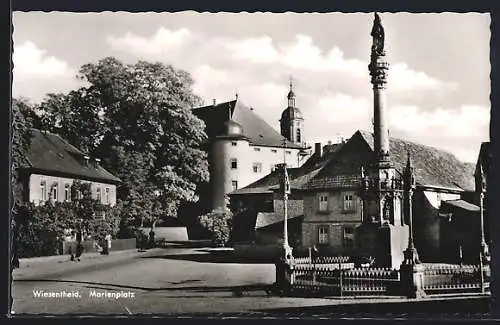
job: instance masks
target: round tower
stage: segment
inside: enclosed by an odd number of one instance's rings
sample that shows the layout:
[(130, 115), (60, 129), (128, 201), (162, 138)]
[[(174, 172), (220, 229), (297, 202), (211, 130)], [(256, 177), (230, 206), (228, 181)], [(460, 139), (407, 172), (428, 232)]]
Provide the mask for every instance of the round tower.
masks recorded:
[(230, 118), (224, 123), (220, 135), (215, 137), (212, 142), (211, 147), (210, 180), (212, 192), (212, 209), (224, 207), (225, 203), (225, 196), (229, 193), (241, 187), (242, 178), (251, 168), (251, 161), (247, 158), (250, 152), (250, 140), (244, 134), (242, 126), (231, 118), (231, 107), (229, 111)]
[(293, 83), (290, 79), (290, 88), (289, 92), (287, 96), (288, 102), (288, 106), (283, 112), (281, 116), (280, 123), (281, 135), (291, 142), (297, 144), (301, 144), (305, 143), (304, 138), (303, 129), (304, 125), (304, 121), (303, 116), (300, 110), (296, 107), (296, 103), (295, 101), (296, 97), (293, 88)]

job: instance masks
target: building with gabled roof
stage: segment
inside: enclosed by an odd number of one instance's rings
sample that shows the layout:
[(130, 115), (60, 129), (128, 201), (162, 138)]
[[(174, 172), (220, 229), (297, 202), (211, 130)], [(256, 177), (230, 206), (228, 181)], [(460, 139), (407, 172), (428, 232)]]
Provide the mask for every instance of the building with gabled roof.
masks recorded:
[[(366, 171), (377, 159), (374, 149), (372, 133), (358, 130), (320, 170), (317, 174), (301, 187), (304, 200), (304, 211), (302, 245), (307, 246), (317, 245), (336, 254), (353, 254), (355, 249), (354, 244), (354, 230), (366, 220), (372, 219), (370, 213), (376, 214), (376, 210), (364, 208), (361, 192), (363, 178), (361, 174), (362, 166)], [(389, 147), (391, 159), (397, 174), (402, 175), (408, 152), (412, 158), (416, 183), (416, 192), (414, 196), (414, 230), (415, 242), (422, 259), (432, 260), (439, 258), (440, 244), (439, 214), (442, 202), (450, 200), (458, 200), (474, 189), (474, 165), (461, 162), (452, 154), (439, 149), (396, 138), (389, 138)], [(403, 225), (408, 223), (408, 220), (403, 220)]]
[[(317, 143), (315, 153), (299, 168), (288, 168), (291, 191), (289, 198), (289, 219), (300, 220), (302, 225), (290, 227), (290, 238), (294, 238), (293, 229), (301, 229), (300, 244), (295, 246), (310, 247), (315, 245), (326, 251), (335, 254), (354, 254), (354, 229), (363, 222), (362, 202), (360, 190), (362, 184), (361, 165), (366, 169), (377, 159), (374, 150), (372, 133), (358, 130), (346, 142), (324, 147), (322, 155)], [(474, 164), (460, 162), (453, 154), (443, 150), (401, 139), (389, 138), (389, 144), (392, 161), (398, 174), (402, 174), (405, 166), (408, 152), (411, 154), (416, 178), (417, 192), (414, 197), (414, 211), (415, 240), (424, 259), (437, 259), (440, 251), (440, 215), (442, 203), (449, 202), (448, 206), (458, 202), (465, 202), (462, 198), (474, 190)], [(246, 232), (243, 240), (248, 240), (266, 228), (275, 230), (274, 236), (278, 240), (282, 240), (283, 214), (283, 197), (278, 191), (282, 175), (278, 170), (249, 185), (230, 194), (232, 205), (243, 207), (246, 212), (235, 216), (235, 229), (237, 233)], [(467, 202), (467, 209), (478, 207)], [(248, 214), (247, 208), (256, 209)], [(269, 231), (267, 231), (267, 241), (269, 241)], [(327, 147), (334, 148), (327, 152)], [(269, 224), (275, 224), (273, 229)]]
[(20, 170), (20, 174), (24, 182), (24, 200), (38, 204), (50, 200), (62, 202), (71, 200), (71, 186), (75, 180), (90, 183), (93, 197), (105, 204), (116, 205), (116, 188), (122, 181), (101, 166), (100, 159), (92, 159), (84, 153), (57, 135), (49, 132), (31, 128), (31, 137), (30, 146), (27, 153), (27, 161), (28, 165)]
[[(279, 241), (282, 230), (284, 212), (283, 207), (283, 198), (278, 192), (282, 176), (281, 170), (276, 170), (247, 186), (230, 193), (231, 206), (237, 212), (234, 216), (233, 238), (234, 242), (245, 242), (254, 241), (259, 242), (258, 233), (265, 232), (268, 244), (273, 235), (275, 241)], [(303, 203), (301, 189), (302, 185), (317, 174), (321, 168), (328, 162), (343, 143), (328, 144), (322, 148), (320, 143), (316, 143), (314, 152), (301, 167), (287, 169), (292, 192), (288, 199), (288, 217), (294, 219), (293, 223), (289, 227), (291, 232), (290, 239), (297, 243), (300, 239), (301, 233), (300, 226), (296, 225), (298, 221), (302, 221), (303, 211)]]
[[(372, 36), (370, 63), (368, 67), (373, 91), (373, 132), (358, 131), (345, 143), (341, 145), (326, 159), (319, 159), (323, 163), (306, 162), (302, 167), (289, 169), (290, 188), (289, 203), (303, 210), (300, 246), (305, 247), (317, 246), (323, 254), (346, 255), (362, 257), (374, 257), (378, 266), (398, 268), (404, 260), (407, 265), (418, 263), (419, 257), (423, 262), (443, 261), (443, 256), (450, 256), (450, 248), (443, 244), (443, 227), (440, 213), (447, 209), (458, 210), (466, 218), (473, 219), (477, 209), (471, 202), (466, 200), (474, 190), (474, 166), (460, 161), (451, 153), (428, 146), (390, 137), (388, 125), (388, 112), (385, 98), (387, 78), (389, 68), (384, 47), (384, 30), (379, 15), (375, 14)], [(259, 197), (266, 197), (268, 202), (273, 195), (273, 204), (264, 205), (270, 211), (262, 211), (260, 218), (255, 217), (258, 213), (249, 213), (246, 225), (253, 230), (256, 224), (266, 224), (264, 217), (276, 223), (283, 207), (276, 204), (284, 194), (279, 183), (286, 173), (280, 175), (269, 175), (243, 189), (232, 193), (231, 199), (254, 210)], [(480, 240), (471, 239), (471, 258), (477, 250), (473, 245)], [(288, 243), (283, 243), (284, 234), (278, 231), (276, 235), (286, 247)], [(451, 245), (457, 249), (460, 243), (455, 241)], [(295, 110), (288, 110), (288, 115), (295, 115)], [(471, 226), (480, 229), (472, 221)]]
[[(207, 147), (210, 175), (210, 186), (205, 195), (199, 195), (202, 201), (204, 196), (210, 196), (210, 209), (224, 206), (225, 196), (256, 181), (274, 170), (276, 165), (286, 160), (291, 167), (298, 167), (303, 164), (309, 154), (303, 135), (303, 118), (293, 114), (283, 114), (280, 121), (282, 128), (281, 134), (272, 127), (256, 114), (253, 108), (246, 106), (239, 98), (231, 101), (193, 109), (193, 113), (205, 123), (205, 131), (208, 137)], [(285, 111), (295, 108), (295, 95), (288, 94), (289, 104)], [(291, 128), (283, 128), (287, 124)]]

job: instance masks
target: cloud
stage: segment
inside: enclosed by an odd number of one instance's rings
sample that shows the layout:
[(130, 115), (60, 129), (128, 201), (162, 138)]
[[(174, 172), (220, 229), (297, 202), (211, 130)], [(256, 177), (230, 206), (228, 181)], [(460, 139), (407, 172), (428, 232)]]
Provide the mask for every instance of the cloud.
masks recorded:
[[(127, 33), (121, 36), (108, 36), (107, 41), (113, 49), (126, 52), (142, 58), (148, 58), (158, 60), (167, 60), (171, 63), (184, 67), (193, 68), (187, 61), (208, 64), (217, 64), (238, 69), (252, 68), (257, 69), (266, 69), (272, 65), (276, 69), (281, 69), (299, 74), (308, 71), (315, 73), (337, 73), (330, 78), (355, 78), (360, 79), (367, 83), (369, 79), (367, 66), (369, 62), (352, 58), (347, 58), (338, 46), (334, 46), (325, 51), (315, 44), (313, 38), (307, 35), (297, 34), (292, 42), (276, 42), (270, 36), (252, 37), (239, 39), (206, 35), (200, 32), (193, 32), (186, 28), (171, 30), (160, 27), (156, 33), (148, 37)], [(391, 91), (411, 91), (417, 89), (438, 89), (449, 85), (423, 72), (414, 70), (405, 63), (392, 64), (389, 74), (389, 79)]]
[(490, 111), (488, 107), (476, 105), (462, 105), (454, 109), (438, 107), (432, 110), (424, 110), (417, 106), (409, 106), (399, 105), (389, 110), (389, 117), (391, 133), (399, 137), (405, 138), (409, 140), (444, 149), (452, 153), (458, 158), (463, 161), (475, 163), (481, 141), (489, 141), (489, 133)]
[(38, 48), (36, 44), (30, 41), (27, 41), (19, 45), (14, 45), (13, 58), (13, 73), (12, 96), (15, 97), (23, 96), (28, 98), (34, 102), (40, 102), (48, 93), (69, 91), (82, 85), (75, 77), (77, 71), (66, 62), (54, 56), (48, 55), (46, 50)]
[(224, 95), (231, 81), (230, 75), (228, 71), (218, 69), (214, 68), (209, 65), (204, 64), (198, 67), (192, 71), (192, 75), (195, 81), (193, 87), (194, 93), (206, 95), (203, 97), (211, 96), (216, 99)]
[(465, 137), (483, 137), (488, 130), (490, 118), (490, 112), (488, 107), (475, 105), (463, 105), (456, 109), (445, 109), (438, 107), (431, 111), (424, 111), (416, 106), (397, 106), (389, 111), (390, 127), (408, 132), (422, 133), (427, 132), (436, 132), (436, 136)]
[(53, 56), (46, 55), (46, 51), (38, 48), (32, 41), (27, 41), (19, 46), (14, 46), (13, 57), (14, 66), (13, 71), (14, 78), (17, 80), (21, 80), (31, 78), (44, 78), (65, 77), (74, 75), (74, 70), (65, 62)]
[[(133, 57), (164, 62), (189, 71), (195, 80), (194, 91), (205, 99), (207, 105), (215, 98), (219, 102), (233, 99), (236, 92), (245, 104), (254, 108), (255, 112), (278, 130), (281, 113), (286, 106), (286, 95), (288, 91), (288, 76), (293, 75), (298, 104), (305, 118), (304, 136), (312, 142), (316, 139), (336, 140), (338, 136), (349, 137), (358, 129), (371, 130), (372, 110), (371, 86), (369, 82), (368, 62), (346, 55), (338, 45), (334, 44), (328, 48), (320, 47), (310, 35), (300, 34), (289, 40), (280, 42), (266, 34), (242, 38), (211, 35), (185, 28), (169, 29), (162, 27), (153, 33), (145, 36), (130, 32), (119, 35), (107, 35), (106, 40), (112, 50), (129, 54)], [(470, 161), (476, 146), (487, 139), (487, 131), (489, 120), (489, 108), (476, 105), (454, 105), (450, 97), (456, 89), (456, 84), (441, 80), (425, 71), (419, 71), (404, 62), (391, 63), (388, 88), (389, 102), (395, 101), (402, 103), (389, 107), (389, 120), (392, 135), (401, 134), (407, 139), (452, 150)], [(66, 75), (72, 69), (64, 61), (48, 55), (28, 41), (18, 48), (14, 58), (19, 70), (15, 74), (45, 77)], [(24, 88), (31, 87), (39, 93), (48, 92), (48, 82), (23, 83)], [(64, 77), (52, 79), (57, 80), (59, 89), (67, 89), (69, 84)], [(464, 150), (455, 149), (463, 143)]]
[(410, 69), (406, 63), (396, 63), (398, 64), (391, 65), (388, 76), (389, 88), (396, 91), (406, 91), (424, 89), (442, 89), (443, 87), (454, 89), (458, 86), (454, 83), (445, 83), (427, 75), (426, 73), (417, 71)]
[(273, 42), (271, 38), (267, 36), (264, 36), (259, 38), (250, 38), (239, 41), (228, 41), (226, 46), (228, 50), (232, 52), (231, 58), (234, 60), (248, 60), (252, 62), (259, 63), (271, 63), (276, 62), (279, 58), (279, 54), (277, 50), (273, 45)]
[(132, 54), (142, 57), (154, 57), (161, 58), (166, 55), (174, 54), (178, 51), (183, 49), (183, 46), (190, 42), (192, 35), (191, 31), (185, 28), (174, 30), (170, 30), (160, 27), (155, 34), (150, 37), (142, 37), (129, 32), (122, 36), (116, 37), (111, 35), (106, 38), (107, 41), (113, 49), (131, 53)]
[(295, 43), (284, 45), (281, 51), (281, 57), (279, 60), (289, 67), (297, 69), (309, 69), (319, 71), (326, 71), (331, 70), (345, 73), (350, 76), (359, 77), (365, 77), (366, 73), (366, 64), (359, 60), (353, 59), (345, 59), (342, 52), (338, 47), (334, 47), (325, 55), (321, 49), (315, 45), (312, 38), (306, 35), (297, 35)]

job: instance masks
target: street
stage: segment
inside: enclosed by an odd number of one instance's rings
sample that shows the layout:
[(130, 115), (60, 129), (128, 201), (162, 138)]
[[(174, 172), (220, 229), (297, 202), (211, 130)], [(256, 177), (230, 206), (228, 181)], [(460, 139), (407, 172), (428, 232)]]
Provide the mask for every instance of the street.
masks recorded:
[[(26, 313), (33, 314), (143, 314), (159, 313), (168, 314), (189, 313), (254, 312), (272, 307), (281, 308), (332, 304), (330, 299), (311, 299), (285, 298), (270, 296), (266, 293), (266, 287), (274, 282), (275, 278), (274, 264), (242, 264), (219, 261), (213, 262), (210, 254), (207, 249), (185, 248), (170, 248), (166, 249), (155, 249), (140, 253), (136, 251), (114, 252), (107, 256), (100, 256), (93, 254), (84, 255), (81, 262), (71, 262), (67, 256), (23, 260), (20, 269), (14, 270), (13, 295), (14, 299), (13, 310), (18, 314)], [(80, 293), (80, 297), (37, 297), (42, 291), (52, 296), (63, 291)], [(109, 297), (97, 297), (96, 293), (106, 292), (115, 294), (122, 291), (123, 298)]]
[(424, 311), (428, 312), (447, 313), (469, 312), (475, 313), (488, 311), (488, 301), (484, 297), (448, 298), (431, 297), (416, 302), (399, 297), (306, 298), (274, 296), (265, 292), (275, 280), (275, 267), (271, 264), (237, 263), (226, 250), (217, 250), (206, 248), (173, 247), (152, 249), (146, 252), (126, 251), (113, 252), (108, 256), (85, 254), (80, 262), (70, 262), (68, 256), (45, 257), (21, 260), (21, 267), (15, 270), (12, 289), (14, 300), (13, 309), (16, 314), (78, 314), (82, 315), (101, 314), (137, 315), (144, 314), (168, 314), (172, 315), (205, 313), (214, 314), (242, 313), (252, 316), (290, 315), (295, 317), (335, 314), (353, 315), (357, 313), (403, 313)]

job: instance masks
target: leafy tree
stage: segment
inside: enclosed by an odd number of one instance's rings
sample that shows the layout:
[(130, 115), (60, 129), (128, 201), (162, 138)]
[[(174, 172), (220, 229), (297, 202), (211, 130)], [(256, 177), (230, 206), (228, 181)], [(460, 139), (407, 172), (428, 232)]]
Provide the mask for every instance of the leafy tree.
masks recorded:
[[(27, 100), (21, 99), (15, 99), (12, 101), (11, 118), (11, 125), (12, 127), (10, 136), (11, 146), (10, 167), (11, 183), (10, 208), (11, 206), (9, 239), (10, 249), (10, 262), (11, 282), (12, 280), (12, 272), (14, 268), (19, 266), (19, 262), (18, 258), (19, 250), (18, 244), (19, 240), (19, 232), (27, 216), (27, 209), (23, 202), (23, 194), (24, 188), (22, 180), (22, 175), (20, 175), (20, 168), (27, 165), (27, 152), (29, 148), (31, 135), (30, 129), (32, 121), (29, 115), (31, 109), (30, 104)], [(10, 300), (12, 307), (12, 294)]]
[(88, 152), (94, 150), (98, 144), (101, 136), (102, 138), (102, 122), (99, 116), (99, 111), (98, 102), (87, 92), (85, 88), (72, 91), (67, 94), (48, 94), (43, 102), (37, 107), (37, 111), (40, 116), (40, 128), (59, 135), (67, 141), (84, 152)]
[(191, 108), (200, 104), (200, 100), (192, 91), (193, 80), (188, 73), (160, 63), (139, 62), (127, 65), (114, 58), (108, 57), (94, 63), (87, 64), (81, 67), (78, 77), (87, 85), (67, 94), (49, 95), (39, 107), (46, 127), (62, 136), (74, 145), (88, 151), (92, 155), (102, 158), (103, 166), (121, 179), (123, 183), (117, 190), (118, 199), (122, 206), (122, 211), (128, 221), (136, 224), (153, 223), (162, 216), (176, 216), (179, 205), (183, 202), (193, 202), (197, 200), (196, 189), (199, 184), (208, 181), (208, 166), (206, 155), (201, 146), (206, 139), (204, 131), (204, 123), (191, 112)]
[[(215, 209), (207, 214), (200, 216), (199, 219), (200, 224), (210, 233), (212, 238), (212, 242), (214, 245), (224, 247), (229, 241), (232, 228), (232, 221), (233, 215), (230, 209), (228, 203), (226, 206)], [(226, 196), (226, 204), (228, 200)]]

